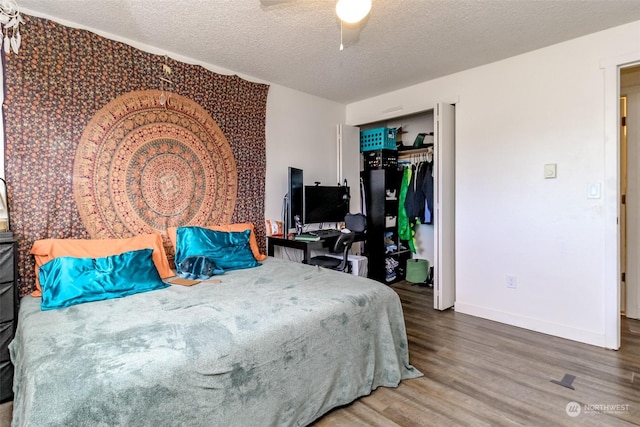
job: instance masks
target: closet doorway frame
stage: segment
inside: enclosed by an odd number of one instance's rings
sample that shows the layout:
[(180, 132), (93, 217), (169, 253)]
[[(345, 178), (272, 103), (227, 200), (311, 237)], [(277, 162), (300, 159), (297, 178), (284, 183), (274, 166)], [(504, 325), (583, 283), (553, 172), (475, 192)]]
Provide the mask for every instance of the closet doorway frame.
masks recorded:
[[(434, 195), (435, 227), (440, 229), (434, 231), (434, 258), (433, 262), (434, 270), (434, 309), (443, 311), (455, 307), (456, 285), (456, 210), (455, 206), (456, 192), (456, 119), (459, 100), (456, 96), (450, 101), (438, 101), (434, 105), (418, 108), (381, 118), (374, 118), (369, 121), (352, 126), (359, 128), (367, 125), (376, 124), (383, 125), (387, 122), (422, 113), (432, 112), (434, 124), (434, 159), (437, 163), (434, 167), (435, 181)], [(442, 226), (444, 217), (447, 222), (447, 226)], [(447, 144), (446, 149), (442, 149), (443, 143)]]

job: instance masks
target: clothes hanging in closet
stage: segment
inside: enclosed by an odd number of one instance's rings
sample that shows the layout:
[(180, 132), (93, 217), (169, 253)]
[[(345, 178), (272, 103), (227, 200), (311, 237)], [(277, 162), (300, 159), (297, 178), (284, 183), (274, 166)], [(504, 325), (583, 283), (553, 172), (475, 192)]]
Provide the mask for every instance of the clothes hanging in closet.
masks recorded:
[(426, 161), (422, 161), (415, 165), (410, 166), (413, 171), (411, 181), (408, 188), (405, 203), (406, 212), (410, 222), (424, 224), (431, 224), (433, 221), (433, 192), (434, 188), (433, 171), (433, 162)]
[(407, 241), (410, 249), (413, 253), (416, 253), (415, 242), (415, 228), (407, 215), (405, 205), (407, 192), (412, 178), (412, 168), (405, 168), (403, 173), (398, 200), (398, 215), (397, 219), (398, 233), (398, 237), (402, 240)]

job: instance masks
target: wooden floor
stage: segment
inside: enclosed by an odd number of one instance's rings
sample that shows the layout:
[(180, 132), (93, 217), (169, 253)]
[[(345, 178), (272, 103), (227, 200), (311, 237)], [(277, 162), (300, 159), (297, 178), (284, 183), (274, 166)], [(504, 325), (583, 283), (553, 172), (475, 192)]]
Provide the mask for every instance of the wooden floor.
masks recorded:
[[(336, 426), (561, 426), (621, 426), (640, 425), (640, 321), (622, 319), (622, 349), (614, 351), (574, 342), (458, 313), (452, 310), (440, 312), (433, 309), (431, 290), (404, 281), (393, 286), (402, 300), (409, 343), (410, 362), (423, 373), (424, 377), (403, 381), (398, 388), (381, 388), (349, 405), (330, 412), (315, 423), (315, 427)], [(566, 373), (575, 376), (571, 389), (555, 384), (551, 380), (561, 381)]]

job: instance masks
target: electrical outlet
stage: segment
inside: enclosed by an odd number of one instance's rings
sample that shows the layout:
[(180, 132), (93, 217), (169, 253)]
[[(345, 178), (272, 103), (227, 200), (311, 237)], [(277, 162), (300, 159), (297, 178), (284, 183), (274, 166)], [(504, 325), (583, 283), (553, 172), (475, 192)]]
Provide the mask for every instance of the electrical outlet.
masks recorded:
[(506, 284), (507, 288), (516, 289), (517, 287), (517, 280), (516, 276), (508, 275), (506, 277)]

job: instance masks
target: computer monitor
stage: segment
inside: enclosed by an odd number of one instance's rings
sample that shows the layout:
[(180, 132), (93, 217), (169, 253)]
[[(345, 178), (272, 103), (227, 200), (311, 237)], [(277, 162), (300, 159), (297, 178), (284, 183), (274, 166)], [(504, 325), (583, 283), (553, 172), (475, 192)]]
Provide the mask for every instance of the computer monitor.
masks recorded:
[(298, 215), (302, 224), (305, 221), (304, 212), (303, 170), (289, 166), (288, 171), (288, 189), (287, 218), (285, 227), (289, 229), (295, 227), (295, 216)]
[(313, 223), (340, 222), (344, 221), (344, 217), (349, 211), (349, 187), (341, 186), (305, 186), (305, 223), (311, 224)]

